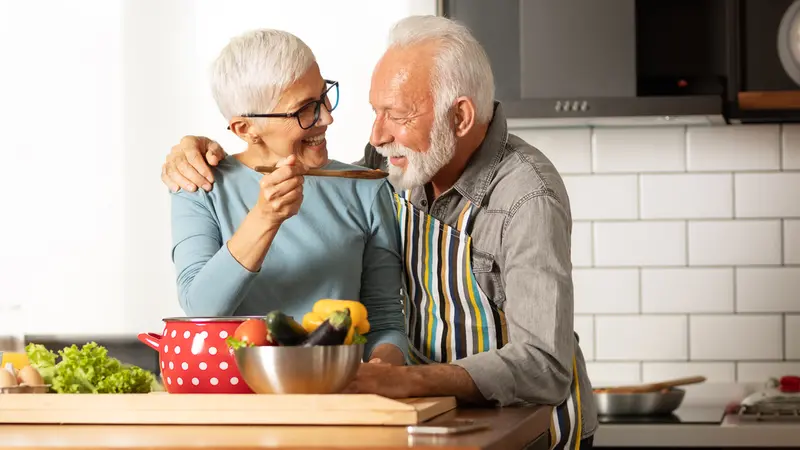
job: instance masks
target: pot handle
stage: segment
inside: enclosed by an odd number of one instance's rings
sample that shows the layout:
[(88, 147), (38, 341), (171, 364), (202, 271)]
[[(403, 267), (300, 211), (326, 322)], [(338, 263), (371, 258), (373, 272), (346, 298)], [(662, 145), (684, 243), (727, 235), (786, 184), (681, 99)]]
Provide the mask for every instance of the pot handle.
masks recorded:
[(154, 350), (159, 351), (160, 347), (160, 342), (163, 337), (161, 335), (154, 333), (141, 333), (137, 336), (140, 341)]

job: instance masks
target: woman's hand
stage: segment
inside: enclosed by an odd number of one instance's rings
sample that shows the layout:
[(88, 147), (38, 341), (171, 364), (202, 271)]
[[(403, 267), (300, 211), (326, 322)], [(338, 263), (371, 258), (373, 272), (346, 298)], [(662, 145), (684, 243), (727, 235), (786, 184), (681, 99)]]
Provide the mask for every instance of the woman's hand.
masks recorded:
[(278, 169), (271, 173), (263, 176), (260, 182), (261, 194), (254, 210), (264, 222), (267, 230), (277, 230), (284, 221), (298, 213), (303, 199), (303, 189), (304, 175), (307, 171), (303, 164), (297, 161), (295, 155), (291, 155), (277, 164)]
[(258, 272), (281, 224), (287, 219), (297, 214), (303, 199), (303, 176), (307, 170), (301, 163), (297, 162), (295, 156), (291, 155), (276, 165), (279, 169), (261, 178), (260, 185), (260, 194), (256, 205), (247, 215), (242, 223), (227, 244), (231, 254), (243, 267), (252, 272)]

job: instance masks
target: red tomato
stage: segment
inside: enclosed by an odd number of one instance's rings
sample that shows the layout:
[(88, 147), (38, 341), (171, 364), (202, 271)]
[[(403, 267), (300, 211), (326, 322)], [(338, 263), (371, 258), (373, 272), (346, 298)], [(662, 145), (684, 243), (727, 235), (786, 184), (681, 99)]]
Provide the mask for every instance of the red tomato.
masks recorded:
[(234, 338), (243, 341), (249, 342), (256, 346), (263, 346), (272, 345), (268, 336), (268, 332), (265, 321), (260, 319), (248, 319), (238, 326), (234, 334)]

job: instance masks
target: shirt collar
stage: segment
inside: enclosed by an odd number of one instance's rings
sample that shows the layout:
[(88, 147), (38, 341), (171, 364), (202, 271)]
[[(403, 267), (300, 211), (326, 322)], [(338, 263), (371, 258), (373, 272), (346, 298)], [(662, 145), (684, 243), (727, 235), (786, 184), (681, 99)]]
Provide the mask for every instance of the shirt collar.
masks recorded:
[(495, 100), (493, 115), (482, 143), (469, 160), (463, 172), (454, 185), (454, 189), (476, 206), (481, 206), (489, 185), (496, 172), (498, 164), (501, 160), (508, 138), (507, 121), (501, 104)]
[[(507, 121), (500, 102), (494, 101), (493, 115), (485, 136), (479, 147), (471, 157), (462, 173), (452, 188), (477, 207), (481, 205), (490, 183), (496, 172), (498, 164), (501, 160), (508, 137)], [(427, 207), (425, 186), (421, 186), (411, 190), (410, 195), (413, 202)]]

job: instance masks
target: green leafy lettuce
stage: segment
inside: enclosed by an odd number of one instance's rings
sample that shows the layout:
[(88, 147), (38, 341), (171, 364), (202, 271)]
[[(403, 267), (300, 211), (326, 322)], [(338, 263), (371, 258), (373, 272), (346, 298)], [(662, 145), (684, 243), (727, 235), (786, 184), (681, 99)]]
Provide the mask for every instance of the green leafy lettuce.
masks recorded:
[(253, 347), (254, 345), (252, 342), (239, 340), (233, 336), (230, 336), (225, 340), (228, 347), (234, 350), (245, 347)]
[[(158, 386), (153, 374), (139, 367), (123, 364), (115, 358), (109, 357), (107, 349), (94, 342), (89, 342), (80, 348), (75, 345), (60, 350), (57, 355), (40, 344), (29, 343), (25, 348), (31, 365), (39, 371), (45, 383), (51, 385), (51, 390), (60, 393), (148, 393)], [(55, 362), (60, 355), (60, 361)]]

